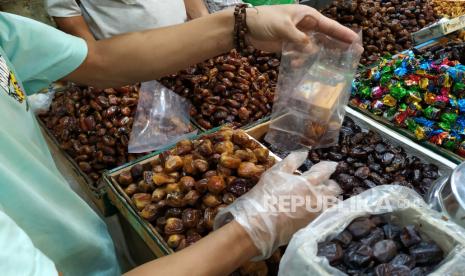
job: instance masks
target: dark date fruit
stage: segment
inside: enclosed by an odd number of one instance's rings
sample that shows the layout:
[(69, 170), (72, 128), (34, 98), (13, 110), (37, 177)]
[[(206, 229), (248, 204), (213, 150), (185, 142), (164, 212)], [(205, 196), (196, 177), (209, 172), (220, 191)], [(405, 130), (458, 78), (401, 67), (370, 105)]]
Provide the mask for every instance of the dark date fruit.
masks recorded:
[(416, 229), (414, 225), (410, 225), (408, 226), (403, 228), (401, 233), (400, 235), (400, 239), (402, 243), (405, 247), (409, 247), (418, 243), (422, 240)]
[[(358, 218), (351, 222), (347, 228), (331, 240), (322, 242), (318, 244), (318, 256), (327, 258), (331, 266), (336, 268), (349, 275), (410, 276), (426, 275), (434, 270), (437, 265), (444, 259), (444, 253), (436, 243), (423, 240), (423, 237), (428, 240), (428, 237), (419, 235), (415, 225), (408, 225), (402, 228), (396, 225), (387, 222), (383, 216), (377, 215), (375, 216)], [(420, 238), (419, 242), (413, 243), (408, 243), (404, 246), (401, 242), (401, 231), (405, 238), (409, 240)]]
[(373, 245), (373, 254), (374, 256), (379, 262), (384, 263), (388, 262), (393, 258), (394, 258), (397, 253), (397, 248), (395, 242), (391, 240), (382, 240)]
[[(333, 147), (309, 151), (308, 160), (312, 165), (325, 160), (334, 160), (334, 154), (341, 153), (343, 157), (338, 163), (336, 170), (330, 178), (337, 181), (343, 191), (343, 197), (346, 199), (361, 192), (379, 185), (388, 184), (395, 184), (405, 186), (413, 189), (422, 196), (426, 194), (439, 176), (439, 172), (437, 167), (431, 164), (424, 163), (418, 158), (414, 156), (409, 156), (402, 148), (393, 146), (383, 141), (379, 134), (372, 131), (363, 131), (356, 125), (352, 119), (346, 117), (341, 128), (338, 145)], [(264, 143), (273, 152), (282, 158), (286, 157), (288, 153), (275, 148), (264, 141)], [(302, 171), (308, 170), (309, 166), (303, 166)]]
[(339, 263), (342, 260), (343, 256), (343, 252), (341, 246), (337, 243), (328, 243), (324, 244), (319, 244), (318, 249), (317, 255), (320, 256), (326, 257), (329, 261), (331, 265), (335, 265)]
[(369, 64), (388, 54), (394, 54), (412, 47), (412, 43), (411, 33), (415, 32), (431, 24), (440, 19), (440, 17), (434, 13), (432, 1), (424, 0), (385, 1), (381, 0), (347, 1), (345, 0), (337, 0), (332, 2), (331, 6), (323, 9), (322, 13), (348, 27), (362, 31), (364, 51), (361, 61), (362, 64)]

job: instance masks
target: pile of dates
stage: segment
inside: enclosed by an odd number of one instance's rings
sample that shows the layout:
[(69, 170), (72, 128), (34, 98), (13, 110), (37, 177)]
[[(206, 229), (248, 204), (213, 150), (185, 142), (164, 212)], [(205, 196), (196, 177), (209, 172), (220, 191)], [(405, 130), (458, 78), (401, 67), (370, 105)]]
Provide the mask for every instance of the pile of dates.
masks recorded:
[(451, 18), (458, 17), (465, 14), (465, 2), (461, 1), (451, 1), (437, 0), (433, 0), (435, 13), (441, 16)]
[[(356, 125), (352, 119), (346, 117), (341, 128), (338, 145), (329, 148), (310, 150), (308, 159), (300, 169), (306, 171), (314, 164), (324, 160), (336, 161), (338, 164), (336, 172), (330, 177), (338, 182), (343, 191), (343, 197), (348, 198), (378, 185), (390, 184), (406, 186), (413, 189), (423, 196), (427, 193), (435, 180), (440, 176), (436, 165), (423, 163), (420, 159), (414, 156), (408, 156), (403, 148), (386, 143), (378, 133), (371, 131), (362, 130), (360, 126)], [(272, 146), (267, 146), (280, 157), (285, 157), (288, 153), (280, 151)]]
[(139, 93), (137, 86), (127, 86), (116, 89), (106, 89), (84, 88), (73, 86), (65, 91), (56, 93), (48, 113), (39, 116), (60, 144), (61, 148), (67, 152), (76, 162), (82, 171), (95, 181), (99, 179), (103, 171), (122, 165), (140, 156), (128, 153), (127, 149), (129, 138), (138, 101)]
[(318, 256), (326, 257), (331, 265), (349, 275), (367, 275), (386, 276), (390, 275), (403, 276), (417, 276), (426, 275), (433, 271), (438, 264), (444, 259), (444, 253), (440, 247), (434, 242), (427, 239), (427, 237), (420, 235), (415, 225), (409, 225), (401, 227), (384, 221), (383, 217), (379, 216), (373, 216), (369, 218), (364, 217), (354, 220), (344, 231), (340, 233), (332, 240), (328, 242), (323, 242), (318, 245)]
[(465, 37), (465, 31), (461, 31), (456, 39), (445, 44), (436, 45), (426, 49), (420, 50), (414, 48), (412, 52), (416, 55), (420, 55), (426, 59), (437, 60), (441, 60), (446, 58), (450, 60), (458, 60), (461, 64), (465, 64), (465, 44), (463, 40)]
[(323, 14), (355, 30), (362, 30), (363, 44), (365, 50), (361, 59), (361, 64), (368, 64), (377, 60), (382, 56), (389, 54), (394, 54), (413, 47), (412, 42), (411, 33), (416, 32), (430, 24), (436, 22), (440, 17), (435, 15), (431, 1), (427, 0), (409, 0), (405, 1), (399, 0), (386, 1), (382, 0), (358, 0), (354, 1), (340, 0), (336, 0), (327, 8), (322, 11)]
[(280, 62), (277, 55), (256, 50), (250, 47), (241, 54), (234, 49), (227, 54), (216, 57), (181, 71), (179, 73), (162, 78), (160, 82), (180, 95), (190, 100), (193, 105), (191, 115), (202, 128), (208, 129), (228, 123), (235, 127), (240, 127), (258, 120), (271, 113)]
[[(243, 130), (233, 130), (228, 127), (194, 141), (186, 140), (178, 142), (174, 148), (159, 155), (148, 163), (134, 165), (130, 170), (124, 171), (115, 178), (139, 212), (140, 216), (151, 223), (159, 233), (163, 236), (169, 247), (176, 251), (180, 250), (196, 242), (213, 230), (213, 225), (215, 217), (220, 210), (251, 189), (258, 181), (263, 172), (275, 163), (275, 158), (269, 155), (269, 151), (251, 138)], [(252, 263), (240, 269), (246, 271), (259, 271), (268, 266), (258, 263)]]

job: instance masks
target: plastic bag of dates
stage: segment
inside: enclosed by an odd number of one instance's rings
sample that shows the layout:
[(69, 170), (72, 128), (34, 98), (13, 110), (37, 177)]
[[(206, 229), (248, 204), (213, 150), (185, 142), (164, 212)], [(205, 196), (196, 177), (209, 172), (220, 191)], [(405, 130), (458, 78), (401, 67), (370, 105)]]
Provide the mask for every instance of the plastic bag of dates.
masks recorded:
[(191, 106), (188, 101), (162, 85), (156, 81), (149, 81), (141, 84), (137, 109), (128, 146), (128, 153), (141, 153), (154, 151), (159, 149), (168, 144), (172, 144), (185, 138), (195, 135), (198, 131), (192, 131), (190, 123), (189, 111)]
[(273, 108), (272, 121), (269, 131), (265, 138), (266, 141), (283, 150), (295, 150), (303, 146), (316, 148), (330, 146), (337, 143), (340, 129), (345, 112), (345, 107), (349, 99), (351, 86), (362, 51), (361, 40), (349, 44), (339, 41), (320, 33), (310, 33), (311, 44), (303, 46), (292, 42), (284, 45), (276, 96)]
[(279, 275), (420, 275), (462, 275), (465, 268), (465, 230), (429, 208), (423, 200), (412, 190), (408, 188), (394, 185), (377, 187), (344, 201), (325, 212), (305, 228), (296, 233), (290, 243), (283, 257), (280, 267)]

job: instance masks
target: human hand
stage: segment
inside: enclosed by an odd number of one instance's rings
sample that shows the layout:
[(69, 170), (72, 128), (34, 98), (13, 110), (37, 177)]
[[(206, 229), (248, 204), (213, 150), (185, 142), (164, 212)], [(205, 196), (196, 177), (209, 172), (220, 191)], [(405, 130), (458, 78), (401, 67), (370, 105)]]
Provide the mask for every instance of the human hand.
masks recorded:
[(309, 43), (309, 38), (306, 33), (311, 31), (320, 32), (334, 38), (350, 44), (359, 39), (359, 37), (355, 32), (333, 20), (324, 16), (313, 8), (303, 5), (276, 5), (272, 6), (263, 6), (247, 9), (247, 24), (249, 31), (246, 37), (248, 43), (255, 47), (266, 51), (277, 52), (281, 50), (282, 42), (290, 42), (304, 44)]
[(233, 203), (220, 211), (216, 217), (214, 227), (216, 229), (233, 220), (240, 224), (249, 235), (260, 253), (254, 260), (262, 260), (267, 258), (280, 246), (287, 244), (294, 233), (318, 216), (325, 207), (321, 205), (329, 198), (334, 198), (342, 192), (337, 184), (329, 178), (337, 166), (337, 162), (320, 162), (302, 175), (294, 175), (295, 170), (302, 164), (307, 157), (308, 152), (294, 152), (281, 162), (277, 164), (263, 174), (257, 185), (247, 193), (239, 198)]

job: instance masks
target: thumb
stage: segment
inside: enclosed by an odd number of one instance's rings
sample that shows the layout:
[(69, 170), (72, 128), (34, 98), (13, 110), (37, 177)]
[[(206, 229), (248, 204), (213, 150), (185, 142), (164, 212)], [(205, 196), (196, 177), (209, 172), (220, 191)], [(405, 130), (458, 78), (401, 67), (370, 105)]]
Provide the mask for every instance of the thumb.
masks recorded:
[(299, 44), (308, 44), (310, 41), (309, 36), (297, 28), (295, 24), (291, 22), (290, 20), (288, 24), (284, 24), (284, 29), (282, 30), (283, 34), (283, 37), (285, 41)]
[(302, 178), (303, 176), (309, 182), (314, 185), (317, 185), (329, 179), (336, 169), (338, 164), (337, 162), (329, 161), (322, 161), (314, 165), (306, 172), (302, 174)]

